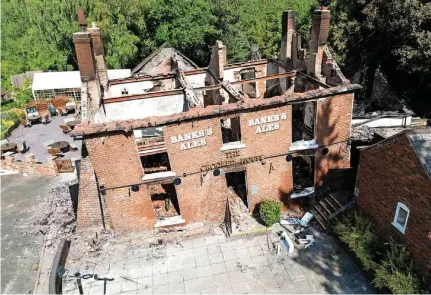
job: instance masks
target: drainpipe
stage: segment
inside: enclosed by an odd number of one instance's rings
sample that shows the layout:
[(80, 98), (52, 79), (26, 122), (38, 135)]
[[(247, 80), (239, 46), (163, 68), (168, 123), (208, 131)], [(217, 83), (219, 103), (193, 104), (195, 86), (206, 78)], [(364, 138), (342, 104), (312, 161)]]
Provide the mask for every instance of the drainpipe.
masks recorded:
[(99, 183), (96, 175), (95, 174), (97, 188), (98, 194), (99, 203), (101, 215), (103, 227), (104, 230), (106, 230), (105, 219), (103, 207), (101, 195), (99, 187)]

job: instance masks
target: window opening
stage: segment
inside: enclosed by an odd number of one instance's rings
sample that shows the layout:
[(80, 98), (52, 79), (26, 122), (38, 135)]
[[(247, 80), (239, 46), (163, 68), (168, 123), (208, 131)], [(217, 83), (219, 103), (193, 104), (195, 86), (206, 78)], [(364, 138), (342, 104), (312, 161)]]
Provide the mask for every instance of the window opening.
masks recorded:
[(400, 232), (404, 234), (405, 232), (406, 227), (410, 211), (407, 206), (402, 203), (399, 202), (397, 206), (397, 207), (394, 219), (392, 223)]
[(165, 153), (159, 153), (151, 155), (143, 156), (141, 158), (141, 162), (144, 170), (144, 174), (158, 173), (159, 172), (171, 171), (171, 169), (169, 161), (168, 155), (165, 151)]
[(298, 157), (294, 157), (292, 162), (293, 168), (293, 190), (294, 194), (299, 194), (303, 192), (308, 188), (314, 187), (314, 156), (300, 156)]
[(180, 210), (176, 192), (174, 184), (152, 184), (154, 185), (149, 185), (149, 189), (152, 203), (153, 205), (153, 210), (157, 220), (163, 220), (168, 218), (175, 217), (180, 215)]
[(238, 117), (234, 117), (236, 118), (220, 119), (221, 125), (222, 138), (223, 144), (225, 144), (235, 142), (240, 142), (241, 140), (240, 122), (240, 118)]
[[(242, 84), (242, 91), (250, 97), (248, 98), (256, 98), (256, 82), (250, 82), (252, 83)], [(255, 79), (256, 77), (256, 73), (254, 68), (250, 68), (252, 69), (245, 69), (240, 71), (239, 74), (241, 80)]]

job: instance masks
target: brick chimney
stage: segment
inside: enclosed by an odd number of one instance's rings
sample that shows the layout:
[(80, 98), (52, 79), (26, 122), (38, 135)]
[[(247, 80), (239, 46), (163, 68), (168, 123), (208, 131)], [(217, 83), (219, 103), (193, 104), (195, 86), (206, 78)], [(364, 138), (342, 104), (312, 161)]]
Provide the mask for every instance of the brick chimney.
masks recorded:
[(216, 75), (218, 79), (223, 80), (224, 76), (224, 67), (227, 63), (227, 53), (226, 48), (221, 41), (217, 40), (215, 45), (212, 50), (212, 53), (209, 65), (209, 69)]
[(100, 27), (99, 29), (93, 21), (93, 24), (91, 28), (88, 28), (88, 32), (92, 33), (91, 34), (94, 52), (94, 53), (96, 56), (100, 55), (104, 55), (103, 41), (101, 36), (100, 29)]
[(283, 12), (282, 17), (282, 36), (280, 56), (280, 60), (284, 62), (285, 62), (289, 59), (293, 58), (294, 49), (293, 51), (293, 37), (295, 29), (295, 12), (292, 10), (288, 10)]
[(81, 7), (79, 7), (77, 11), (79, 28), (80, 33), (81, 32), (85, 32), (87, 27), (86, 19), (84, 9)]
[(91, 33), (87, 31), (86, 26), (87, 28), (84, 11), (82, 8), (78, 8), (78, 21), (80, 28), (80, 32), (74, 33), (73, 36), (73, 41), (75, 46), (75, 50), (77, 58), (81, 79), (83, 81), (87, 81), (91, 80), (95, 78), (95, 58), (93, 49), (92, 38)]
[(315, 10), (313, 13), (312, 22), (312, 31), (311, 36), (309, 56), (307, 73), (319, 79), (323, 78), (321, 74), (322, 70), (322, 66), (323, 54), (326, 47), (329, 33), (330, 11), (325, 8), (327, 7), (323, 7), (319, 10)]

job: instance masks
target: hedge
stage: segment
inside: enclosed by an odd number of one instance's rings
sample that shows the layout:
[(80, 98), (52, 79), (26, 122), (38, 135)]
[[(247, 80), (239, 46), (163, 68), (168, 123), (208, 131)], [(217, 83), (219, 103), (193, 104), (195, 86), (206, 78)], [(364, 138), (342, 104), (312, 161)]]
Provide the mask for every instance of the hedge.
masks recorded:
[(338, 220), (334, 226), (334, 233), (344, 242), (345, 242), (363, 264), (364, 268), (372, 273), (374, 277), (372, 283), (378, 288), (389, 290), (395, 294), (428, 293), (426, 286), (418, 278), (413, 272), (412, 267), (412, 262), (408, 251), (404, 246), (396, 244), (392, 239), (389, 243), (384, 243), (378, 236), (373, 229), (373, 225), (370, 219), (361, 214), (355, 212)]

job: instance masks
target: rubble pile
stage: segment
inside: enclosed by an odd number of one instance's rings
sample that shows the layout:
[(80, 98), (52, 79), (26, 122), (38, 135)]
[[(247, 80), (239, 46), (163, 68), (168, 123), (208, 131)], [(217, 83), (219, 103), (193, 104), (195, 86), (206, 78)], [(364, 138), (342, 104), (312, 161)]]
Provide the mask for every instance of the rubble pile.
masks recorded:
[(230, 208), (231, 214), (232, 230), (232, 234), (250, 231), (263, 227), (251, 216), (247, 207), (238, 195), (234, 192), (232, 188), (228, 188), (228, 200)]
[(75, 184), (70, 182), (64, 182), (59, 185), (51, 189), (46, 197), (44, 197), (40, 205), (41, 211), (37, 212), (30, 222), (30, 228), (32, 228), (32, 234), (40, 233), (45, 235), (47, 241), (46, 246), (50, 247), (55, 240), (64, 237), (69, 238), (72, 236), (76, 226), (75, 219), (75, 215), (69, 190), (69, 185)]

